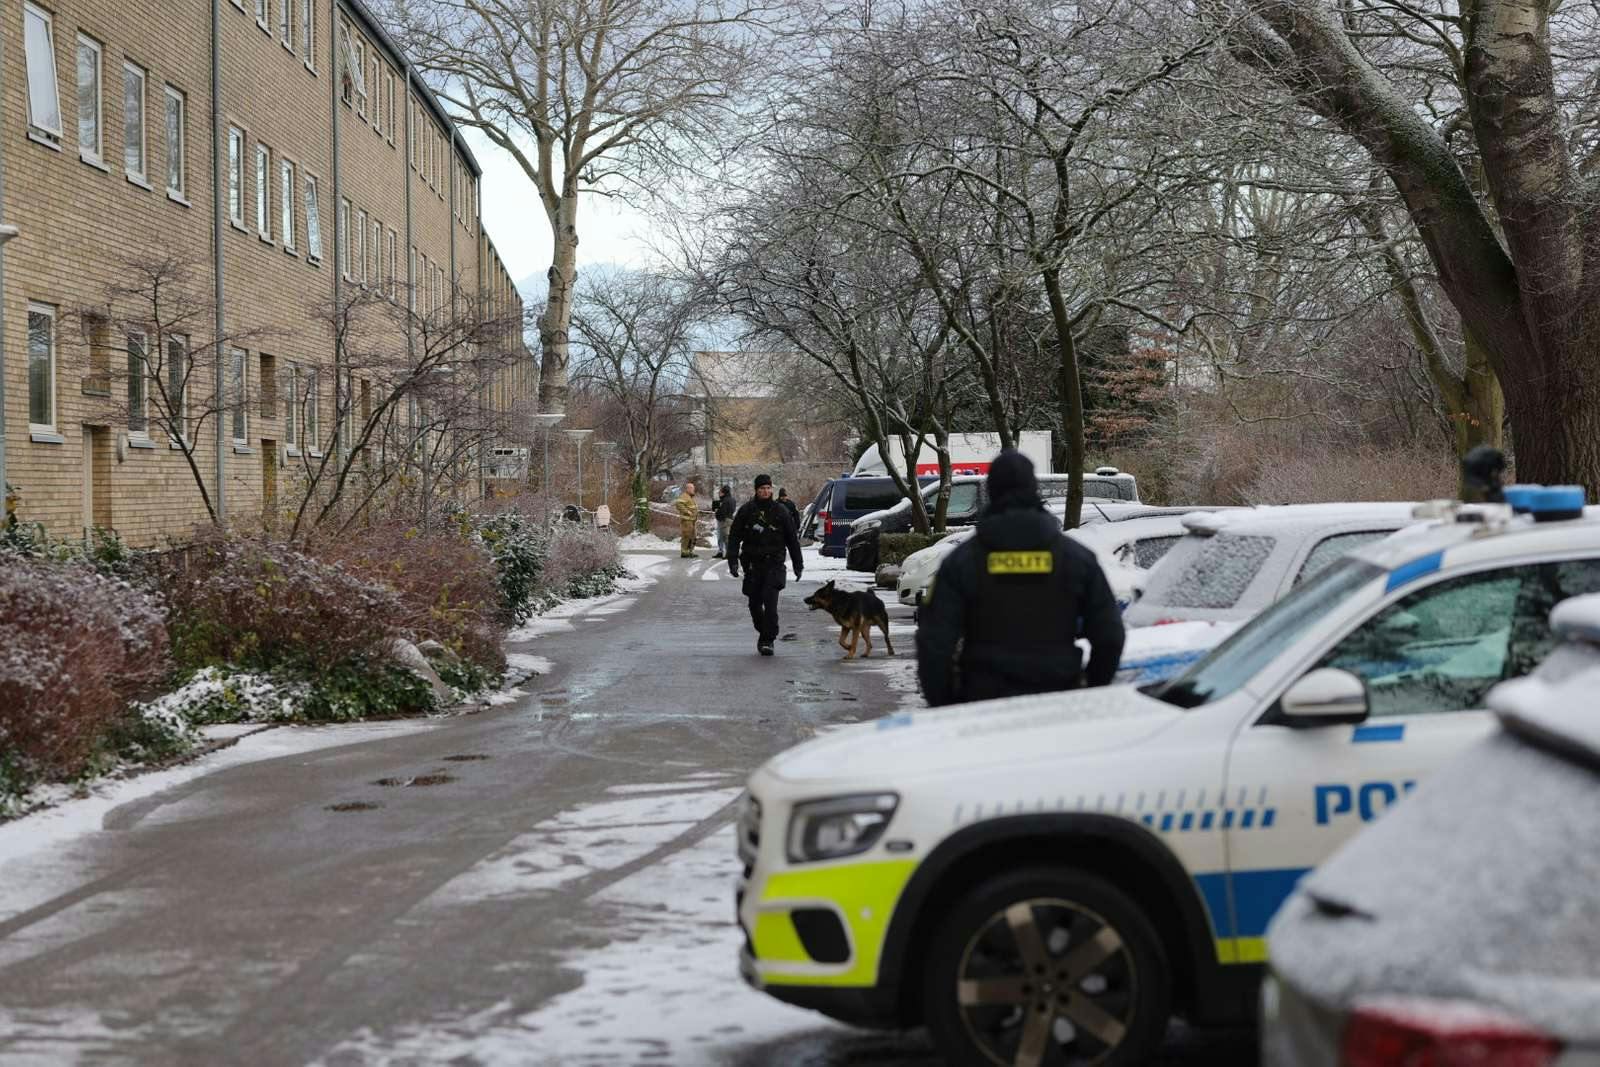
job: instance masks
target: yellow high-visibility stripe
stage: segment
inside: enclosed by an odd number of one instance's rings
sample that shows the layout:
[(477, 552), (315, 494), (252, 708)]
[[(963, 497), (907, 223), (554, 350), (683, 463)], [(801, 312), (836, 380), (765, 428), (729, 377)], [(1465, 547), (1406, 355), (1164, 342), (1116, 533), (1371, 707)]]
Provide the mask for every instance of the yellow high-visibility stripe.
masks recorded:
[[(918, 862), (913, 859), (868, 862), (780, 872), (767, 879), (751, 939), (757, 966), (765, 982), (787, 985), (869, 987), (877, 983), (882, 949), (893, 910)], [(813, 973), (819, 966), (805, 952), (791, 921), (792, 910), (816, 906), (821, 901), (836, 907), (846, 924), (853, 956), (843, 970)], [(787, 973), (795, 965), (807, 970)]]
[(1267, 943), (1266, 938), (1216, 938), (1216, 948), (1219, 964), (1249, 964), (1266, 962), (1268, 958)]

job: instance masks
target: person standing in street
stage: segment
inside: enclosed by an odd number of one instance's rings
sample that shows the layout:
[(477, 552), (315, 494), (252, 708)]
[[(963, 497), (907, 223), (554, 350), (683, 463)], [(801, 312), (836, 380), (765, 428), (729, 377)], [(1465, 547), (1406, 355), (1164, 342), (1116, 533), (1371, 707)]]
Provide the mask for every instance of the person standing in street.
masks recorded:
[(719, 491), (718, 497), (713, 509), (717, 535), (717, 550), (713, 558), (726, 558), (728, 535), (736, 512), (737, 504), (730, 485), (724, 484)]
[(695, 558), (695, 543), (697, 536), (697, 526), (698, 510), (696, 500), (696, 487), (691, 481), (686, 483), (681, 494), (675, 502), (675, 506), (680, 522), (680, 558)]
[(777, 494), (778, 501), (786, 508), (798, 534), (800, 527), (800, 518), (799, 511), (794, 502), (787, 493), (786, 488), (780, 487)]
[[(1040, 499), (1032, 462), (1019, 452), (1006, 450), (991, 464), (987, 482), (989, 505), (973, 536), (950, 554), (941, 565), (920, 609), (917, 642), (919, 681), (930, 707), (1075, 688), (1083, 681), (1092, 687), (1111, 683), (1126, 639), (1121, 616), (1104, 574), (1091, 550), (1066, 536)], [(1076, 640), (1086, 636), (1092, 649), (1086, 669)]]
[(771, 478), (763, 473), (754, 479), (755, 497), (739, 508), (732, 522), (728, 540), (727, 553), (730, 572), (737, 578), (743, 565), (744, 571), (742, 590), (748, 601), (752, 621), (758, 635), (757, 650), (762, 656), (772, 656), (779, 633), (778, 604), (779, 594), (786, 584), (784, 557), (787, 551), (797, 582), (803, 574), (803, 559), (795, 525), (788, 512), (774, 497)]

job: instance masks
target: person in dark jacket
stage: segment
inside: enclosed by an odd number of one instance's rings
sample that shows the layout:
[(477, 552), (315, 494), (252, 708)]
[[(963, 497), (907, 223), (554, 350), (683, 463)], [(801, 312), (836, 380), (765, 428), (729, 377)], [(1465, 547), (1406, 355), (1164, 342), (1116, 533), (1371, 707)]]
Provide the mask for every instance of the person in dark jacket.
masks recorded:
[(713, 558), (725, 558), (727, 554), (727, 540), (732, 521), (736, 513), (737, 503), (729, 484), (723, 484), (719, 490), (713, 512), (717, 533), (717, 550)]
[(751, 617), (758, 634), (757, 651), (764, 656), (771, 656), (779, 633), (777, 606), (779, 594), (786, 583), (784, 557), (786, 550), (792, 562), (795, 579), (799, 580), (803, 572), (803, 558), (795, 526), (787, 510), (774, 498), (771, 478), (764, 474), (754, 478), (755, 497), (739, 508), (732, 522), (727, 549), (730, 572), (738, 578), (741, 565), (745, 569), (742, 590), (748, 600)]
[[(1032, 463), (1019, 452), (1007, 451), (995, 459), (987, 478), (989, 505), (973, 536), (943, 561), (920, 609), (917, 639), (919, 680), (926, 700), (933, 706), (1076, 688), (1084, 680), (1091, 686), (1106, 685), (1113, 679), (1125, 640), (1124, 628), (1115, 598), (1092, 551), (1066, 536), (1040, 499)], [(1092, 652), (1084, 669), (1076, 639), (1086, 636)]]
[(786, 488), (780, 487), (777, 494), (777, 499), (787, 510), (798, 534), (800, 527), (800, 517), (798, 508), (788, 494)]

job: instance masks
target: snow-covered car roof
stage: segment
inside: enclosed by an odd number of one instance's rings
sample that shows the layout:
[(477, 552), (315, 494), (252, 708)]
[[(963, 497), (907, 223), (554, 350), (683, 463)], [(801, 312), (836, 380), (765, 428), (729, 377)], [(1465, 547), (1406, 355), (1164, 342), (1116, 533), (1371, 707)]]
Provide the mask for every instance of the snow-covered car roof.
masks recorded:
[(1559, 1042), (1600, 1051), (1600, 904), (1600, 847), (1594, 843), (1594, 813), (1600, 809), (1600, 718), (1594, 714), (1594, 695), (1600, 684), (1600, 594), (1560, 603), (1551, 616), (1552, 625), (1565, 639), (1531, 675), (1499, 685), (1487, 700), (1503, 728), (1424, 781), (1413, 794), (1305, 879), (1269, 930), (1270, 954), (1279, 979), (1326, 1010), (1340, 1011), (1373, 994), (1465, 1001), (1506, 1012)]
[(1346, 521), (1355, 522), (1370, 519), (1411, 521), (1416, 504), (1412, 502), (1342, 502), (1293, 505), (1273, 505), (1245, 508), (1197, 512), (1185, 521), (1185, 527), (1198, 534), (1218, 533), (1225, 529), (1231, 533), (1248, 533), (1260, 530), (1280, 533), (1296, 525), (1315, 529)]

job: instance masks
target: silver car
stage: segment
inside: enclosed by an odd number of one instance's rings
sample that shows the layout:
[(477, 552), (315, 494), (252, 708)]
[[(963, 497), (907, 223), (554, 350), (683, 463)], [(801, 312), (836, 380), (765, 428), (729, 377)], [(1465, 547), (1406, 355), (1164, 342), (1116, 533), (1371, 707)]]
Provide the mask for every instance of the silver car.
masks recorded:
[(1270, 1067), (1376, 1067), (1393, 1064), (1470, 1064), (1479, 1067), (1594, 1067), (1600, 1063), (1600, 746), (1600, 594), (1566, 600), (1551, 613), (1551, 626), (1566, 640), (1531, 675), (1499, 685), (1487, 698), (1501, 729), (1441, 771), (1302, 882), (1267, 932), (1273, 973), (1263, 990), (1263, 1057)]

